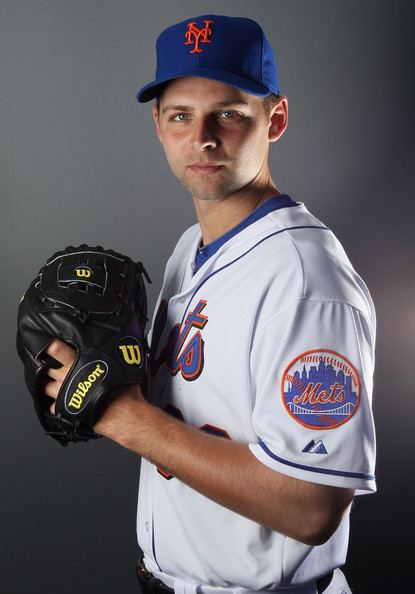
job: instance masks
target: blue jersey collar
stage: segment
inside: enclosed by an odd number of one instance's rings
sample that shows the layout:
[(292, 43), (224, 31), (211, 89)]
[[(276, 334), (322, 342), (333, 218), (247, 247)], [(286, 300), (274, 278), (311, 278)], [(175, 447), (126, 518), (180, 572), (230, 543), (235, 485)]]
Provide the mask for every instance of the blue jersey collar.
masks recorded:
[(291, 199), (288, 195), (283, 194), (271, 198), (261, 205), (237, 225), (220, 237), (207, 245), (202, 247), (199, 247), (196, 254), (194, 273), (196, 273), (203, 264), (223, 245), (229, 240), (247, 227), (265, 216), (271, 212), (283, 208), (297, 206), (297, 203)]

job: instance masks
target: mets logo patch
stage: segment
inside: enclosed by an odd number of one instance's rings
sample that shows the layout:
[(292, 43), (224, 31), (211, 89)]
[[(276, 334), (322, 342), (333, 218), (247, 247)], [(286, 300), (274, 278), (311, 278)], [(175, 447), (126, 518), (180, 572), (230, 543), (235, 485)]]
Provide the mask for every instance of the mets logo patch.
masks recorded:
[(334, 351), (322, 349), (317, 349), (304, 352), (296, 358), (288, 365), (283, 374), (281, 386), (282, 398), (285, 408), (292, 418), (305, 427), (312, 429), (332, 429), (346, 423), (355, 413), (359, 405), (361, 394), (361, 385), (358, 373), (352, 364), (344, 357)]
[(209, 43), (211, 42), (210, 38), (213, 32), (211, 26), (214, 21), (208, 20), (204, 21), (205, 26), (200, 28), (196, 25), (196, 21), (193, 21), (187, 25), (187, 30), (185, 34), (186, 41), (184, 45), (192, 45), (193, 47), (190, 51), (191, 54), (200, 54), (203, 50), (200, 46), (201, 43)]
[(187, 30), (185, 34), (185, 41), (184, 45), (189, 45), (193, 46), (189, 53), (200, 53), (204, 50), (200, 46), (200, 44), (210, 44), (211, 42), (210, 38), (213, 32), (211, 25), (215, 22), (212, 20), (204, 20), (204, 27), (202, 28), (197, 26), (196, 21), (189, 22), (187, 26)]

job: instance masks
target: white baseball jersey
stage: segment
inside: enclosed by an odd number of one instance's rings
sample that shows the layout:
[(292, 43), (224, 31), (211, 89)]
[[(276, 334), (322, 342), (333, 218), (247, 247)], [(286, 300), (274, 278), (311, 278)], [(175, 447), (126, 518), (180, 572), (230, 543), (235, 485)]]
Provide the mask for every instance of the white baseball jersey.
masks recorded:
[[(374, 359), (375, 315), (370, 295), (332, 232), (301, 205), (284, 196), (271, 199), (229, 233), (204, 249), (210, 252), (202, 266), (194, 273), (201, 232), (197, 224), (182, 235), (168, 263), (151, 333), (151, 363), (150, 400), (200, 430), (249, 444), (250, 450), (265, 466), (304, 481), (355, 489), (359, 493), (375, 491), (374, 465), (375, 443), (371, 404)], [(299, 586), (295, 593), (316, 592), (301, 586), (345, 563), (348, 540), (348, 515), (326, 544), (311, 547), (262, 526), (215, 503), (143, 459), (142, 463), (138, 509), (138, 538), (149, 570), (178, 592), (218, 592), (218, 588), (238, 592)]]

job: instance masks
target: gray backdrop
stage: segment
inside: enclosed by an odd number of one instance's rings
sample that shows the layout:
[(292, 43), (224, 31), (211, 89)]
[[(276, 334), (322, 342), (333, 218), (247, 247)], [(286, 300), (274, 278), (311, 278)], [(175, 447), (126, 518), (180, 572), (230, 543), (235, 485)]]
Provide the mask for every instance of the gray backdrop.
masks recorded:
[(138, 458), (105, 440), (64, 448), (43, 435), (34, 416), (14, 347), (16, 309), (20, 296), (47, 256), (66, 245), (83, 242), (102, 244), (144, 261), (154, 281), (149, 293), (152, 306), (161, 281), (164, 263), (179, 233), (195, 220), (190, 198), (170, 174), (152, 128), (149, 106), (139, 106), (134, 99), (138, 87), (154, 78), (154, 38), (166, 26), (184, 18), (209, 12), (252, 17), (261, 22), (275, 49), (280, 66), (281, 89), (289, 97), (290, 125), (283, 139), (272, 147), (272, 172), (279, 187), (307, 205), (336, 232), (372, 292), (378, 310), (379, 328), (374, 406), (378, 437), (378, 494), (357, 499), (352, 517), (352, 534), (347, 573), (358, 594), (404, 591), (411, 552), (413, 425), (414, 412), (412, 372), (414, 339), (413, 215), (414, 163), (414, 3), (410, 0), (280, 0), (176, 1), (100, 0), (0, 0), (0, 154), (2, 321), (1, 357), (3, 381), (1, 415), (1, 520), (0, 591), (9, 594), (136, 593), (133, 571), (136, 556), (135, 521)]

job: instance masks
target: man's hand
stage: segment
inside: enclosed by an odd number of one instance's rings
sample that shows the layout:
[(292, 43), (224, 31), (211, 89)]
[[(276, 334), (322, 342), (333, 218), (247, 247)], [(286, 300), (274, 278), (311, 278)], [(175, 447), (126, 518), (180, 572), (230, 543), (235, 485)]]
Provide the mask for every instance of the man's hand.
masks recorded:
[[(128, 386), (113, 391), (113, 397), (105, 409), (98, 421), (93, 428), (97, 434), (108, 437), (117, 441), (121, 441), (122, 437), (118, 434), (123, 432), (123, 424), (124, 416), (128, 416), (128, 408), (132, 403), (136, 405), (140, 401), (144, 401), (140, 386), (135, 384)], [(47, 378), (44, 384), (45, 393), (56, 401), (58, 395), (62, 385), (76, 358), (76, 352), (74, 348), (61, 340), (55, 339), (49, 346), (46, 351), (47, 355), (58, 361), (62, 366), (57, 369), (49, 367), (47, 370)], [(55, 414), (55, 403), (52, 403), (50, 410), (51, 414)]]
[[(49, 367), (47, 369), (47, 379), (44, 384), (44, 388), (46, 395), (52, 398), (56, 401), (57, 396), (64, 381), (76, 358), (76, 352), (74, 348), (62, 341), (55, 339), (49, 346), (46, 351), (47, 355), (48, 355), (60, 363), (61, 367), (57, 369)], [(53, 403), (50, 409), (51, 414), (55, 414), (55, 403)]]

